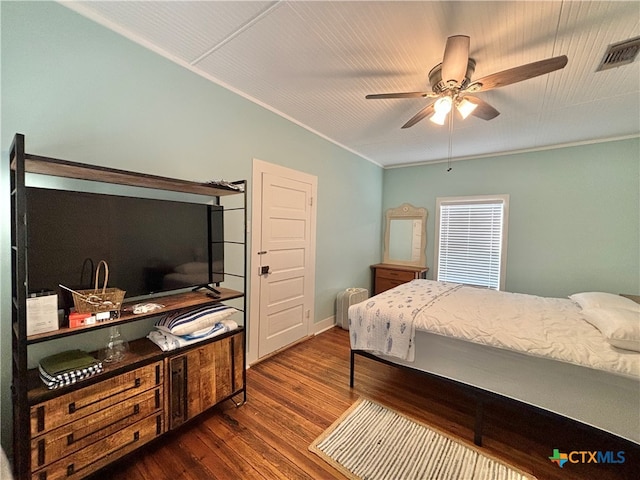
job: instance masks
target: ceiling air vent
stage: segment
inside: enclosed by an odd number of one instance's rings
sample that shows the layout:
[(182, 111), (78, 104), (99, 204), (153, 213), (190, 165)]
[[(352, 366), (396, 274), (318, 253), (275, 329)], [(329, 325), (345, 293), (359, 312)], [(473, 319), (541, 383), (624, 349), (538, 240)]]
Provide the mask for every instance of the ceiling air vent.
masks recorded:
[(636, 58), (640, 49), (640, 37), (636, 37), (636, 38), (610, 45), (607, 50), (596, 71), (600, 71), (621, 66), (627, 64), (632, 63)]

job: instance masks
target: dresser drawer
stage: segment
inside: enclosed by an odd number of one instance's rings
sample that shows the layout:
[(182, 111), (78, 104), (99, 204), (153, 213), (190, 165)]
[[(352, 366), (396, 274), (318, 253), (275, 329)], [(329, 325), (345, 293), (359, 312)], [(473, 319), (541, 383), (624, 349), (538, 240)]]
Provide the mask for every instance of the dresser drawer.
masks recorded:
[(378, 294), (402, 284), (409, 282), (415, 279), (426, 278), (427, 267), (404, 266), (385, 264), (370, 265), (373, 272), (373, 289), (374, 295)]
[(31, 461), (32, 469), (36, 470), (50, 463), (67, 456), (96, 442), (126, 427), (162, 410), (163, 398), (163, 390), (161, 386), (147, 391), (71, 423), (62, 426), (38, 437), (31, 442)]
[(104, 466), (136, 449), (160, 435), (164, 429), (162, 412), (146, 418), (96, 442), (32, 473), (31, 480), (78, 480), (98, 470)]
[(163, 383), (163, 373), (162, 362), (158, 362), (140, 368), (74, 391), (31, 407), (30, 412), (31, 436), (34, 438), (61, 426), (101, 411)]
[(376, 271), (376, 278), (381, 279), (400, 280), (400, 284), (413, 280), (416, 276), (415, 272), (409, 271), (395, 270), (382, 268), (378, 268)]
[(383, 278), (377, 278), (376, 282), (374, 294), (378, 294), (395, 287), (402, 284), (406, 283), (406, 281), (402, 280), (389, 279)]

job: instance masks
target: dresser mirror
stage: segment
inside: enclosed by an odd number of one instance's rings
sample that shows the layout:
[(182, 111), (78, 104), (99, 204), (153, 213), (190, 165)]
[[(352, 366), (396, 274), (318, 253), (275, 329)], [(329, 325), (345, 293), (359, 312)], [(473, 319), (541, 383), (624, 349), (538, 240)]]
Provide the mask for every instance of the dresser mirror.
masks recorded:
[(426, 222), (428, 213), (426, 208), (418, 208), (406, 203), (396, 208), (388, 209), (385, 214), (386, 222), (384, 245), (383, 263), (422, 267), (426, 267)]

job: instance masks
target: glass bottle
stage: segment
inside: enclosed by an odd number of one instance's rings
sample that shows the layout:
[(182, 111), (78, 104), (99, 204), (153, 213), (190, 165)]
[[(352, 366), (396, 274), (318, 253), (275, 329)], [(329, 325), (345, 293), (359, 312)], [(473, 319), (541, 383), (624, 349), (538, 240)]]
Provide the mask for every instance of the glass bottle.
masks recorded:
[(119, 326), (112, 326), (110, 329), (110, 334), (108, 342), (103, 351), (103, 361), (107, 363), (114, 363), (122, 361), (126, 356), (126, 355), (129, 350), (129, 346), (127, 341), (121, 334)]

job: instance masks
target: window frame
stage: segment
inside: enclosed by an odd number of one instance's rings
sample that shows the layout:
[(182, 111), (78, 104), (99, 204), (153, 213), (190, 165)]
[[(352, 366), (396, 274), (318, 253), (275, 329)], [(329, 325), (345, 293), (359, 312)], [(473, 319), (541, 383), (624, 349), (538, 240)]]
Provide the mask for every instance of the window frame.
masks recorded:
[(501, 203), (503, 207), (503, 218), (501, 236), (500, 267), (499, 274), (499, 291), (504, 291), (506, 282), (506, 265), (508, 245), (508, 230), (509, 206), (510, 194), (492, 194), (490, 195), (473, 195), (467, 196), (437, 197), (436, 202), (434, 256), (434, 278), (438, 280), (440, 242), (441, 206), (446, 205), (480, 204), (489, 203)]

